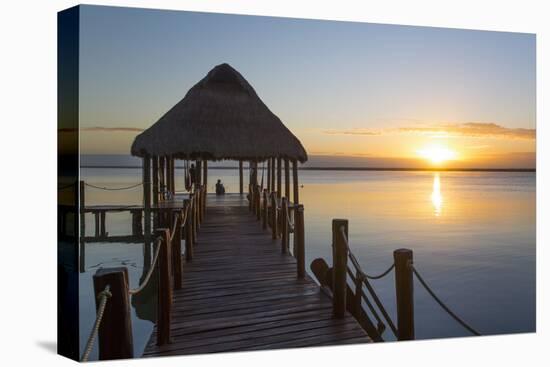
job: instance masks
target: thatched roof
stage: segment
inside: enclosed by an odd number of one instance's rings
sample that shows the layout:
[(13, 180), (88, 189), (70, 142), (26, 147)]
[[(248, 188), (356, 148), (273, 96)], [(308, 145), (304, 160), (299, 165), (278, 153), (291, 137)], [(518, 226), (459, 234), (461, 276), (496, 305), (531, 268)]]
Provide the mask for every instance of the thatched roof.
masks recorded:
[(185, 97), (149, 128), (135, 138), (131, 150), (132, 155), (143, 157), (144, 155), (157, 156), (170, 155), (176, 158), (218, 160), (226, 159), (239, 160), (262, 160), (273, 157), (296, 159), (302, 163), (307, 160), (307, 154), (301, 143), (284, 125), (278, 117), (269, 110), (243, 76), (228, 64), (221, 64), (212, 69), (206, 76), (188, 91)]

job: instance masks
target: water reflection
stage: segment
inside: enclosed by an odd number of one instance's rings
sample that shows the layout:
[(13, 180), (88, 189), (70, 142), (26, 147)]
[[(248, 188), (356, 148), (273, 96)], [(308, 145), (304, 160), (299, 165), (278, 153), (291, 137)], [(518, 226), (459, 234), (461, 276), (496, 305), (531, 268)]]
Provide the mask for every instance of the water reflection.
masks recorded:
[(433, 180), (433, 185), (431, 197), (432, 204), (434, 208), (434, 215), (438, 217), (441, 215), (442, 211), (443, 202), (443, 198), (441, 194), (440, 180), (440, 176), (439, 173), (435, 173)]

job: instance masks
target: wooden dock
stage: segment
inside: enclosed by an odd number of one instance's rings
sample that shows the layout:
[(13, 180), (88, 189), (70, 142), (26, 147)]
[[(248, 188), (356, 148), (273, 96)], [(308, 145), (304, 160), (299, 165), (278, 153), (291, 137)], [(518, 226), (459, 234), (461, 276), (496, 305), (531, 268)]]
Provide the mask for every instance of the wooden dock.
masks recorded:
[(345, 344), (370, 342), (369, 337), (353, 316), (347, 313), (344, 318), (334, 318), (332, 301), (308, 275), (302, 280), (296, 276), (296, 261), (294, 257), (281, 251), (280, 240), (273, 240), (269, 230), (265, 230), (248, 208), (248, 202), (242, 195), (230, 195), (220, 196), (208, 195), (205, 220), (201, 225), (199, 237), (194, 249), (193, 261), (184, 265), (182, 272), (182, 288), (174, 291), (171, 327), (171, 343), (157, 346), (156, 327), (144, 352), (145, 357), (268, 349)]

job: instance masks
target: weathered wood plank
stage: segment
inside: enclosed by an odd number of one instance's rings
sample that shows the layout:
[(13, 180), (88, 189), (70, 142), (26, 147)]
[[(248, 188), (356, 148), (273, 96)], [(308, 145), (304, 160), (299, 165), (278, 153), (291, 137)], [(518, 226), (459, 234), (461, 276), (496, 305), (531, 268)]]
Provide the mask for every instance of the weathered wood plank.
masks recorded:
[(280, 246), (247, 209), (247, 200), (230, 195), (224, 197), (208, 197), (206, 220), (202, 223), (198, 237), (199, 245), (195, 249), (193, 261), (184, 264), (182, 274), (182, 288), (173, 292), (173, 297), (171, 333), (172, 343), (161, 346), (156, 345), (156, 328), (147, 346), (143, 356), (154, 356), (220, 352), (350, 343), (371, 341), (360, 326), (348, 313), (341, 319), (333, 318), (332, 301), (307, 274), (300, 280), (296, 272), (296, 261), (290, 254), (281, 254)]

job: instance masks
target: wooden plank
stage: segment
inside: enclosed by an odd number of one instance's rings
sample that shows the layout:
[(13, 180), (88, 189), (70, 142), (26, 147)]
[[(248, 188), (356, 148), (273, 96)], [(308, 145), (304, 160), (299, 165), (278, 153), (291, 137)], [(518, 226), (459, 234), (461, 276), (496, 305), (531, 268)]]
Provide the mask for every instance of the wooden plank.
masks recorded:
[(273, 239), (250, 214), (245, 200), (236, 200), (231, 194), (222, 198), (208, 197), (207, 215), (198, 235), (201, 244), (195, 248), (192, 262), (185, 263), (182, 272), (182, 288), (173, 292), (171, 335), (172, 343), (161, 346), (156, 345), (156, 327), (144, 352), (144, 356), (155, 356), (222, 352), (244, 350), (278, 348), (293, 346), (332, 344), (344, 344), (352, 342), (370, 342), (369, 338), (354, 318), (347, 314), (341, 320), (332, 316), (332, 301), (307, 274), (300, 280), (296, 273), (296, 260), (289, 254), (281, 254), (279, 241)]

